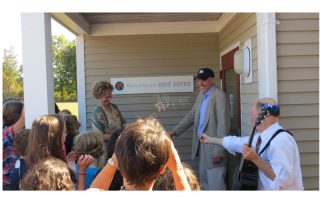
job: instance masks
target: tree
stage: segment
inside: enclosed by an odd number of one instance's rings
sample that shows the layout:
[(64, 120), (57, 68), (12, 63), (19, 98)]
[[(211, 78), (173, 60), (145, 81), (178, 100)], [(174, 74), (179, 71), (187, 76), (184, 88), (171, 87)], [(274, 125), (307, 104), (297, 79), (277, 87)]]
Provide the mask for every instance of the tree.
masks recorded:
[(17, 57), (14, 52), (14, 48), (10, 46), (10, 49), (4, 49), (4, 53), (2, 65), (3, 77), (3, 96), (4, 100), (10, 97), (19, 98), (17, 99), (22, 99), (23, 95), (23, 87), (22, 70), (22, 66), (18, 67), (18, 65), (16, 57)]
[(76, 51), (75, 40), (69, 41), (62, 35), (58, 36), (53, 36), (52, 41), (53, 62), (54, 86), (54, 93), (56, 101), (77, 101), (77, 90), (76, 67)]

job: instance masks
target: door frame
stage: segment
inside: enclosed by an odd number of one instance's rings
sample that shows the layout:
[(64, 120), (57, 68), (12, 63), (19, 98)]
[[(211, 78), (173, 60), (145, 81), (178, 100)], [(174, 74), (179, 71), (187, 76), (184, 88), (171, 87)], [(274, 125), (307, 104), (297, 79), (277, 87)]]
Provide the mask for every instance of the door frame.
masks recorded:
[[(240, 41), (237, 41), (237, 42), (233, 44), (227, 48), (220, 52), (220, 58), (219, 56), (220, 62), (220, 79), (221, 89), (225, 92), (226, 92), (226, 88), (225, 71), (226, 71), (234, 68), (233, 63), (233, 56), (232, 59), (232, 66), (227, 67), (223, 67), (223, 62), (222, 60), (223, 56), (240, 49)], [(238, 100), (237, 106), (238, 110), (237, 122), (240, 129), (240, 135), (241, 133), (241, 99), (240, 92), (241, 94), (240, 87), (241, 83), (240, 82), (240, 75), (237, 75), (237, 91), (239, 92), (237, 96)]]

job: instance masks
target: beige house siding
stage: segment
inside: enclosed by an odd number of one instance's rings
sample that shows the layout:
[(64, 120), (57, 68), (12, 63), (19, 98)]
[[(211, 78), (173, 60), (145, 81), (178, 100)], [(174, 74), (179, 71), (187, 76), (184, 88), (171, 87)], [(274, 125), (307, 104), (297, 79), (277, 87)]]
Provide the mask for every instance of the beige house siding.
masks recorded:
[[(92, 83), (103, 78), (109, 81), (114, 77), (127, 77), (189, 75), (194, 75), (201, 66), (209, 66), (214, 68), (217, 75), (219, 70), (218, 67), (219, 64), (217, 34), (177, 34), (175, 35), (156, 35), (122, 36), (90, 37), (85, 37), (85, 59), (87, 118), (87, 128), (91, 128), (91, 122), (90, 118), (93, 110), (98, 101), (93, 98), (90, 90)], [(135, 121), (137, 117), (147, 117), (151, 115), (158, 117), (167, 130), (171, 130), (184, 116), (192, 107), (198, 88), (195, 83), (195, 93), (175, 93), (153, 94), (121, 95), (114, 95), (112, 102), (118, 105), (127, 123), (131, 123)], [(178, 138), (174, 139), (177, 149), (182, 160), (193, 165), (194, 169), (198, 167), (197, 161), (191, 162), (191, 147), (192, 127)], [(168, 101), (169, 105), (166, 111), (158, 112), (154, 105), (159, 100), (164, 102)]]
[(242, 45), (247, 39), (251, 39), (252, 50), (253, 68), (252, 83), (248, 84), (244, 84), (242, 77), (241, 79), (240, 91), (241, 93), (240, 97), (241, 103), (241, 134), (250, 134), (251, 129), (250, 114), (250, 105), (259, 98), (258, 82), (257, 55), (257, 37), (256, 18), (256, 14), (252, 13), (241, 13), (234, 16), (232, 20), (219, 32), (218, 37), (219, 52), (222, 52), (227, 49), (234, 44), (238, 42)]
[(279, 22), (277, 26), (277, 37), (278, 93), (278, 97), (281, 108), (281, 115), (280, 122), (284, 127), (289, 129), (293, 133), (298, 144), (299, 150), (301, 154), (301, 161), (304, 184), (305, 189), (319, 189), (319, 13), (280, 13), (275, 16)]

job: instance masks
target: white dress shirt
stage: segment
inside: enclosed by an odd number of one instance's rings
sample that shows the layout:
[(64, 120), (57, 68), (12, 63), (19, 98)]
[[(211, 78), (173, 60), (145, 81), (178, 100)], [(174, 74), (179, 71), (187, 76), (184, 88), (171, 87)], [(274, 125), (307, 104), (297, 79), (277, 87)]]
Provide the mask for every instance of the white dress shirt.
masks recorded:
[[(296, 143), (293, 137), (289, 134), (285, 132), (281, 132), (272, 140), (268, 148), (261, 154), (261, 158), (271, 166), (276, 176), (274, 180), (269, 179), (260, 169), (259, 172), (259, 177), (258, 184), (259, 182), (258, 190), (303, 190), (302, 172), (301, 172), (299, 151)], [(232, 136), (226, 136), (223, 140), (223, 147), (231, 153), (235, 155), (235, 152), (242, 153), (243, 144), (248, 144), (249, 136), (242, 137)], [(272, 136), (278, 129), (282, 129), (282, 127), (276, 122), (268, 128), (261, 133), (257, 132), (254, 136), (252, 143), (252, 147), (255, 147), (258, 137), (261, 136), (262, 142), (260, 146), (260, 150), (262, 150)]]

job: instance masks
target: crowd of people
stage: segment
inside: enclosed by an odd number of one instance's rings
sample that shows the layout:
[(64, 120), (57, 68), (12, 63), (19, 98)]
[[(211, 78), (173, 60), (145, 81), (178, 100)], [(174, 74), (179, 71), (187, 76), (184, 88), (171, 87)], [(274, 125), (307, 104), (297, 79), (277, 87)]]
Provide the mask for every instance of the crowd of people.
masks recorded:
[[(280, 113), (280, 107), (276, 101), (270, 98), (260, 99), (252, 105), (251, 114), (252, 123), (254, 123), (262, 107), (266, 108), (270, 112), (261, 125), (257, 126), (257, 131), (253, 140), (252, 147), (248, 147), (248, 136), (241, 137), (229, 136), (230, 120), (228, 103), (226, 94), (215, 86), (214, 73), (210, 68), (201, 68), (196, 77), (200, 91), (192, 109), (171, 131), (166, 131), (158, 119), (151, 117), (137, 120), (127, 125), (117, 105), (111, 103), (113, 87), (109, 82), (103, 80), (95, 83), (92, 88), (92, 93), (98, 102), (91, 116), (92, 130), (79, 132), (80, 124), (75, 116), (67, 109), (61, 110), (56, 109), (56, 114), (40, 116), (34, 120), (30, 129), (25, 128), (24, 102), (12, 99), (4, 102), (3, 109), (3, 190), (195, 190), (225, 190), (226, 153), (242, 153), (243, 158), (252, 161), (259, 170), (258, 183), (258, 190), (303, 190), (302, 178), (298, 148), (293, 136), (279, 125), (278, 120)], [(192, 144), (192, 159), (199, 158), (199, 170), (198, 174), (187, 164), (181, 161), (172, 139), (178, 136), (194, 125)]]

